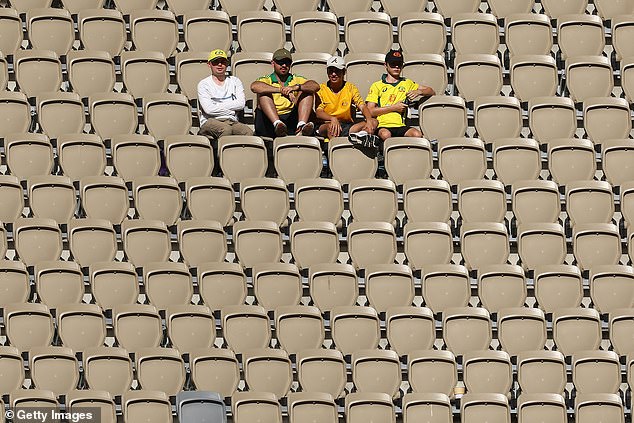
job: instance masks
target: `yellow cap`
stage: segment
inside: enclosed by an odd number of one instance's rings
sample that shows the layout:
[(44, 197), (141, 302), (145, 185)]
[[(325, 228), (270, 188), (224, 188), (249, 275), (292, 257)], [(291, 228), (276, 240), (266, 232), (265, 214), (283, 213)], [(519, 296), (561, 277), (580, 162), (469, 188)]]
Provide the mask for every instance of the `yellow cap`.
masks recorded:
[(221, 49), (217, 49), (212, 51), (211, 51), (208, 57), (208, 61), (211, 61), (215, 59), (220, 58), (228, 59), (228, 57), (225, 51)]

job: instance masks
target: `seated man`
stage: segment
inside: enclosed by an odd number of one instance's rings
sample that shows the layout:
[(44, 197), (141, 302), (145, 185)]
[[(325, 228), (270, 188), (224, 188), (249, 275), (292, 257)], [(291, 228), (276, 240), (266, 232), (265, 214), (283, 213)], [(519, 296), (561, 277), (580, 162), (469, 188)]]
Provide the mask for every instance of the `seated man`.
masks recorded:
[[(319, 127), (318, 134), (330, 138), (342, 136), (350, 136), (352, 142), (376, 141), (372, 138), (378, 122), (372, 116), (355, 85), (345, 79), (345, 63), (343, 58), (333, 55), (327, 62), (327, 73), (328, 81), (320, 85), (318, 96), (319, 104), (316, 110), (316, 117), (323, 122)], [(363, 114), (366, 120), (355, 123), (353, 114), (355, 105)]]
[(301, 76), (290, 73), (292, 62), (291, 53), (285, 49), (279, 49), (274, 52), (272, 61), (273, 73), (259, 78), (251, 84), (251, 91), (257, 95), (257, 106), (254, 125), (256, 135), (270, 138), (286, 136), (290, 132), (305, 135), (314, 135), (314, 124), (309, 121), (314, 101), (314, 94), (319, 90), (319, 86), (315, 81), (307, 80)]
[(430, 96), (436, 94), (431, 87), (421, 86), (409, 79), (401, 77), (404, 60), (401, 51), (391, 50), (386, 54), (385, 61), (386, 72), (379, 81), (374, 82), (366, 99), (367, 105), (373, 116), (378, 118), (378, 130), (377, 134), (383, 141), (391, 137), (422, 137), (422, 133), (418, 128), (406, 126), (405, 122), (409, 105), (419, 96)]

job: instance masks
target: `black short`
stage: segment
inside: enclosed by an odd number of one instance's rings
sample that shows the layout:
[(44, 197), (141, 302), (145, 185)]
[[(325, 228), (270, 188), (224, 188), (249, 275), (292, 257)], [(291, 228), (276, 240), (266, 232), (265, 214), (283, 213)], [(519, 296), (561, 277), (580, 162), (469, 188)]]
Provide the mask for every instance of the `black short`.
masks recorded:
[[(256, 108), (255, 113), (254, 125), (255, 129), (254, 134), (263, 137), (276, 138), (275, 131), (273, 124), (260, 108)], [(279, 119), (286, 124), (287, 128), (288, 134), (293, 135), (297, 129), (298, 119), (298, 115), (297, 108), (293, 108), (291, 112), (286, 114), (280, 114)]]
[(402, 126), (398, 127), (381, 127), (377, 128), (376, 135), (380, 129), (386, 129), (390, 131), (391, 135), (391, 137), (404, 137), (406, 132), (413, 127), (405, 126)]

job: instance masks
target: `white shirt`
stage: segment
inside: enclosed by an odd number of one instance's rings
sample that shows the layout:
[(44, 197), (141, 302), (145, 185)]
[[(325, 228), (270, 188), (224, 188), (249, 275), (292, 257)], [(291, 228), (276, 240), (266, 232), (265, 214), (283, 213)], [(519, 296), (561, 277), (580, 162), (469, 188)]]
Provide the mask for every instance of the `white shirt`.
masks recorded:
[(231, 76), (227, 76), (222, 85), (218, 85), (213, 79), (212, 75), (200, 81), (197, 88), (198, 94), (198, 101), (201, 112), (200, 115), (200, 125), (202, 126), (209, 118), (222, 119), (227, 119), (237, 121), (236, 111), (242, 110), (245, 106), (245, 98), (243, 84), (237, 77)]

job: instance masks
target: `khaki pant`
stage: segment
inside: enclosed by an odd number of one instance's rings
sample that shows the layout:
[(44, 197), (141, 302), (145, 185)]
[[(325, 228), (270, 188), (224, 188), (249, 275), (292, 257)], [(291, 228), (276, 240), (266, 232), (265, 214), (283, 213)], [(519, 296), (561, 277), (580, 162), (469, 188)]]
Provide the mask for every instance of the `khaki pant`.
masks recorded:
[(253, 130), (243, 123), (234, 121), (227, 119), (220, 120), (212, 118), (209, 118), (200, 128), (198, 134), (205, 136), (213, 140), (216, 140), (221, 137), (227, 135), (253, 135)]

